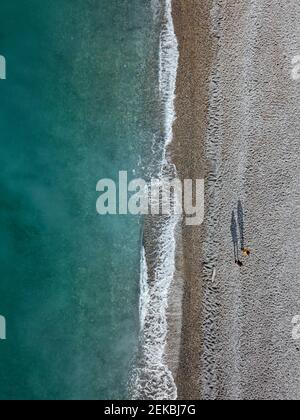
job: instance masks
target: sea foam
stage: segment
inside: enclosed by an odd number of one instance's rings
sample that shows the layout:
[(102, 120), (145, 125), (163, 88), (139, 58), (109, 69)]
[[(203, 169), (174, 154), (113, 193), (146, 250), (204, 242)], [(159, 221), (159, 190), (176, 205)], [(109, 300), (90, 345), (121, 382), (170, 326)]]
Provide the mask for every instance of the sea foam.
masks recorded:
[[(169, 294), (175, 271), (176, 242), (175, 238), (176, 228), (180, 220), (180, 216), (176, 215), (169, 217), (162, 217), (153, 221), (152, 228), (157, 231), (153, 238), (155, 249), (154, 255), (147, 255), (147, 252), (143, 246), (141, 260), (140, 301), (140, 355), (139, 360), (134, 370), (132, 381), (132, 399), (176, 400), (177, 396), (177, 388), (171, 371), (168, 366), (166, 358), (166, 352), (168, 328), (167, 316)], [(172, 15), (172, 0), (163, 0), (157, 5), (164, 8), (162, 26), (160, 37), (159, 66), (159, 91), (163, 108), (164, 138), (165, 144), (161, 161), (161, 168), (158, 176), (161, 180), (176, 178), (176, 167), (171, 163), (167, 150), (173, 139), (173, 125), (176, 117), (175, 112), (175, 100), (176, 82), (179, 57), (179, 53)], [(151, 263), (151, 268), (147, 263), (147, 256)]]

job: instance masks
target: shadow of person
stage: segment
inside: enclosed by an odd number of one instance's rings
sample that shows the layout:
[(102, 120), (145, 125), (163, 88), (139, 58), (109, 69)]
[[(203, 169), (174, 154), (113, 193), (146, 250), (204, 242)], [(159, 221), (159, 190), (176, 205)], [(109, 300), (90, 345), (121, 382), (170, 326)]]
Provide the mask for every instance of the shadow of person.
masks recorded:
[(244, 226), (244, 212), (242, 204), (240, 200), (238, 202), (238, 207), (237, 212), (239, 229), (240, 233), (240, 236), (241, 250), (243, 250), (245, 249), (245, 245)]
[(234, 211), (232, 213), (231, 228), (231, 232), (234, 249), (234, 255), (235, 261), (236, 263), (239, 259), (239, 255), (238, 240), (238, 236), (237, 223)]

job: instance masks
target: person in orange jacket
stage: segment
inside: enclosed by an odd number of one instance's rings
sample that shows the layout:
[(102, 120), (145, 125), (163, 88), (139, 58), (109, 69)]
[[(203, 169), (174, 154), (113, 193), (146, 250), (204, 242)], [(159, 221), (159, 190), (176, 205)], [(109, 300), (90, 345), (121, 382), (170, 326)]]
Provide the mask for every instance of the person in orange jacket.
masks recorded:
[(249, 257), (250, 255), (251, 254), (249, 249), (247, 248), (242, 248), (242, 252), (245, 257)]

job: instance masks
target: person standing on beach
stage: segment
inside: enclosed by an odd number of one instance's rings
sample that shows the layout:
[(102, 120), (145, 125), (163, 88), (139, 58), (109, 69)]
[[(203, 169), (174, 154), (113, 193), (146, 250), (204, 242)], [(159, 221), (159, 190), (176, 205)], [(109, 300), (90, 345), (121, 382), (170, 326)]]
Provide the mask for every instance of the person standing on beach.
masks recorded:
[(243, 254), (245, 257), (249, 257), (251, 253), (249, 249), (247, 248), (243, 248), (241, 249)]

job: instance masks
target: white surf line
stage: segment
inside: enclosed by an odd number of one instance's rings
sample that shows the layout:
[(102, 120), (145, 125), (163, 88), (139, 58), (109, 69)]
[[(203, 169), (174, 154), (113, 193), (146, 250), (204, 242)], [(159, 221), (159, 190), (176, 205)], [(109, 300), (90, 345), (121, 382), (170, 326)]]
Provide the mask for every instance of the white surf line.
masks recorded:
[(160, 60), (159, 83), (159, 89), (163, 103), (164, 101), (164, 113), (165, 121), (164, 125), (165, 129), (165, 152), (168, 145), (172, 143), (173, 139), (173, 126), (176, 119), (175, 104), (175, 98), (177, 75), (179, 60), (179, 53), (177, 37), (176, 37), (172, 13), (172, 0), (165, 0), (165, 18), (167, 23), (163, 27), (160, 38)]
[[(140, 327), (141, 353), (139, 365), (134, 371), (132, 397), (136, 399), (144, 398), (158, 400), (177, 400), (177, 388), (171, 371), (166, 363), (166, 351), (168, 328), (167, 315), (169, 290), (174, 278), (175, 270), (176, 242), (175, 235), (176, 227), (180, 218), (176, 216), (162, 218), (159, 236), (156, 240), (157, 255), (155, 261), (153, 277), (149, 279), (146, 255), (144, 248), (141, 260), (140, 313)], [(164, 109), (164, 127), (165, 147), (163, 153), (161, 165), (160, 178), (167, 177), (176, 170), (167, 157), (167, 149), (173, 138), (173, 125), (176, 117), (175, 112), (175, 97), (177, 73), (179, 58), (178, 44), (175, 32), (172, 14), (172, 0), (163, 0), (164, 14), (163, 27), (160, 36), (159, 62), (160, 66), (159, 77), (159, 90)]]
[[(160, 60), (159, 87), (162, 100), (164, 104), (164, 110), (165, 146), (162, 167), (167, 163), (171, 173), (176, 176), (176, 168), (167, 160), (167, 149), (173, 140), (173, 126), (176, 119), (175, 103), (176, 95), (176, 86), (179, 61), (179, 52), (178, 43), (175, 31), (172, 13), (172, 0), (165, 0), (165, 17), (166, 23), (162, 30), (160, 38)], [(160, 297), (162, 301), (162, 310), (161, 315), (164, 327), (163, 340), (161, 344), (161, 362), (164, 367), (166, 377), (170, 387), (164, 391), (164, 398), (173, 400), (177, 399), (177, 388), (174, 379), (165, 359), (166, 357), (166, 350), (168, 329), (167, 316), (169, 290), (173, 280), (176, 269), (175, 263), (176, 253), (176, 227), (181, 217), (176, 216), (172, 216), (164, 228), (160, 238), (161, 245), (159, 249), (162, 259), (162, 264), (157, 265), (156, 280), (159, 286), (161, 283)]]
[(147, 268), (145, 249), (143, 245), (142, 250), (141, 264), (140, 271), (141, 269), (140, 280), (140, 304), (139, 308), (140, 322), (140, 328), (141, 332), (144, 330), (145, 326), (145, 322), (148, 311), (149, 300), (150, 298), (149, 291), (149, 287), (148, 280), (149, 282), (148, 273), (148, 266)]

